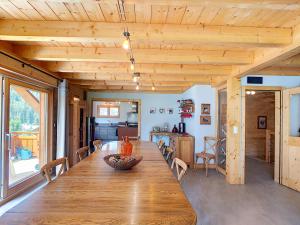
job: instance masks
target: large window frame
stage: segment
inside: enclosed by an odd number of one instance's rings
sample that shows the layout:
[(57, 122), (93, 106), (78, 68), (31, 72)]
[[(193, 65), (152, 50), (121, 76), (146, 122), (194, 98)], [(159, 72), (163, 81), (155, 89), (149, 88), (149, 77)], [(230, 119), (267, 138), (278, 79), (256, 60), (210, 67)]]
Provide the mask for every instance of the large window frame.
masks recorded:
[[(97, 118), (120, 118), (120, 106), (116, 105), (97, 105)], [(111, 111), (113, 110), (111, 109), (116, 109), (118, 110), (118, 114), (116, 115), (112, 115)], [(101, 109), (106, 109), (107, 113), (106, 115), (101, 114)]]
[(9, 186), (9, 162), (8, 142), (4, 136), (9, 132), (9, 106), (10, 86), (14, 85), (27, 88), (38, 91), (47, 95), (47, 101), (45, 102), (47, 110), (44, 113), (47, 115), (44, 115), (45, 121), (45, 131), (43, 134), (45, 139), (44, 143), (45, 151), (43, 163), (49, 162), (52, 158), (52, 141), (53, 131), (52, 127), (53, 119), (53, 89), (49, 89), (40, 87), (37, 83), (28, 83), (17, 80), (4, 76), (2, 77), (3, 83), (3, 95), (1, 107), (2, 107), (2, 125), (1, 123), (2, 131), (1, 135), (3, 144), (2, 151), (2, 165), (3, 170), (2, 175), (2, 197), (7, 199), (11, 198), (19, 193), (24, 190), (40, 182), (44, 179), (41, 173), (36, 173), (17, 183)]

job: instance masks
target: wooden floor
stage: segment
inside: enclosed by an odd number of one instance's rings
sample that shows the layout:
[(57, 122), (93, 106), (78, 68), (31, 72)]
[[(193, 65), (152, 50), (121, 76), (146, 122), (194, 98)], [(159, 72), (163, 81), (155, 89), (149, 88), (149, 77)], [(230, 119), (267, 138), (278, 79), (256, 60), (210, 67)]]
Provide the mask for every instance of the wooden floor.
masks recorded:
[(182, 186), (188, 198), (196, 212), (198, 218), (201, 218), (199, 225), (254, 225), (300, 225), (300, 193), (275, 183), (272, 179), (272, 167), (263, 162), (252, 159), (247, 159), (246, 164), (246, 175), (247, 181), (246, 185), (230, 185), (225, 182), (224, 176), (216, 173), (215, 170), (211, 170), (207, 179), (204, 170), (189, 170), (183, 181)]

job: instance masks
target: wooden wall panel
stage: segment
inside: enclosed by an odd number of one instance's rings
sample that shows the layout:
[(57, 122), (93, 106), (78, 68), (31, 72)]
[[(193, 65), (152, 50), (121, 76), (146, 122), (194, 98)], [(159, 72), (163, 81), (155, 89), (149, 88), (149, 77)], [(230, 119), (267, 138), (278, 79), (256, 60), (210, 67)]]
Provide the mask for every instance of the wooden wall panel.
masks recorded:
[(246, 102), (245, 119), (246, 137), (245, 141), (246, 147), (246, 156), (257, 158), (264, 160), (265, 158), (265, 151), (266, 129), (258, 129), (257, 124), (257, 116), (267, 116), (267, 130), (275, 131), (275, 92), (256, 92), (256, 95), (246, 95)]

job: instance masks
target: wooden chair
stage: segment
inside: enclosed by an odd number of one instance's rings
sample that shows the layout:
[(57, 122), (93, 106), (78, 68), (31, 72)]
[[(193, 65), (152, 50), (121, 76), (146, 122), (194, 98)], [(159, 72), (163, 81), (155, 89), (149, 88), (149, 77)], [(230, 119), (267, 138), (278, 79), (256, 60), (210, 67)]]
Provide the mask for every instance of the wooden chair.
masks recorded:
[(163, 150), (165, 147), (165, 142), (163, 140), (159, 140), (158, 145), (159, 150), (162, 152), (163, 152)]
[(165, 158), (167, 161), (171, 158), (175, 151), (175, 150), (170, 147), (168, 147), (164, 149), (163, 155), (166, 155), (166, 158)]
[[(196, 153), (196, 163), (200, 157), (202, 159), (205, 166), (206, 172), (206, 176), (208, 176), (208, 169), (210, 161), (211, 160), (213, 159), (216, 166), (216, 170), (218, 173), (217, 166), (217, 149), (219, 144), (219, 140), (215, 137), (211, 137), (205, 136), (204, 139), (204, 149), (202, 152), (198, 153)], [(213, 153), (208, 153), (207, 151), (211, 151)]]
[(83, 147), (79, 149), (78, 149), (76, 153), (79, 159), (79, 161), (83, 160), (85, 157), (91, 154), (90, 151), (89, 147), (88, 146), (84, 146), (86, 147)]
[(99, 150), (101, 150), (102, 146), (102, 141), (100, 140), (95, 140), (94, 142), (93, 140), (94, 151)]
[(68, 171), (69, 169), (69, 165), (68, 158), (66, 157), (62, 158), (60, 158), (52, 161), (48, 163), (41, 168), (41, 170), (43, 174), (46, 178), (48, 182), (51, 182), (53, 180), (51, 176), (53, 168), (58, 166), (61, 165), (59, 172), (58, 172), (56, 177), (53, 178), (56, 178), (60, 176), (60, 175), (64, 173), (64, 171)]
[(176, 165), (177, 177), (178, 181), (180, 182), (183, 176), (186, 172), (187, 168), (187, 166), (185, 162), (178, 158), (174, 158), (172, 162), (171, 169), (175, 168), (174, 167), (174, 163)]

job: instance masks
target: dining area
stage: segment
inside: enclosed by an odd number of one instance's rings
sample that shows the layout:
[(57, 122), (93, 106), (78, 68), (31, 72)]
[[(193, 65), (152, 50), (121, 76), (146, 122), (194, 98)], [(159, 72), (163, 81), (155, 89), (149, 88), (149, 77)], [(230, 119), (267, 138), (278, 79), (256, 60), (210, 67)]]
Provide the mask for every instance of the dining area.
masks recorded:
[[(156, 143), (138, 140), (128, 141), (132, 148), (130, 153), (124, 153), (124, 142), (116, 141), (105, 144), (95, 143), (95, 150), (92, 154), (87, 146), (78, 150), (79, 163), (69, 169), (67, 157), (52, 161), (41, 168), (42, 172), (46, 178), (47, 184), (16, 206), (6, 212), (0, 219), (0, 224), (6, 225), (29, 224), (123, 224), (179, 224), (194, 225), (198, 221), (195, 212), (181, 188), (180, 183), (172, 171)], [(120, 155), (120, 160), (140, 159), (139, 163), (132, 168), (124, 170), (120, 167), (112, 168), (104, 158)], [(178, 172), (178, 165), (174, 158), (173, 162)], [(53, 171), (55, 167), (59, 169)]]

